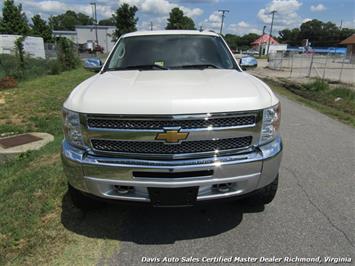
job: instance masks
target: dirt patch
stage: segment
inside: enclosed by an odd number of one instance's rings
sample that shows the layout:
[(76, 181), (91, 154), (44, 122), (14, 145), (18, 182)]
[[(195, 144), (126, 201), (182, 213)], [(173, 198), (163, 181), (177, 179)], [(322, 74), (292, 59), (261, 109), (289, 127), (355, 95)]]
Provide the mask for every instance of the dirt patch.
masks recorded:
[(58, 214), (61, 212), (57, 211), (55, 212), (49, 213), (42, 217), (41, 216), (41, 221), (43, 224), (47, 224), (49, 222), (58, 218)]
[(0, 80), (0, 89), (2, 89), (15, 88), (17, 85), (16, 79), (12, 77), (7, 77), (9, 76), (5, 77), (1, 79)]
[(22, 125), (23, 123), (23, 119), (18, 116), (19, 115), (15, 115), (12, 117), (4, 119), (0, 119), (0, 124), (15, 125)]

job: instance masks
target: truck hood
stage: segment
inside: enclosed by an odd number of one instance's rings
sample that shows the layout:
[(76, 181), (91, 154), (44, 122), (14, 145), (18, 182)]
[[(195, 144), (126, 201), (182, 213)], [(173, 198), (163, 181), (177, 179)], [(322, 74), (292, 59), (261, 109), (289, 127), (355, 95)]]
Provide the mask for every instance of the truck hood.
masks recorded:
[(110, 114), (182, 114), (239, 111), (256, 110), (268, 107), (277, 103), (277, 99), (266, 84), (245, 72), (239, 72), (235, 70), (226, 70), (207, 69), (203, 70), (173, 70), (163, 71), (159, 70), (145, 71), (114, 71), (96, 75), (85, 81), (75, 88), (63, 106), (71, 110), (83, 113)]

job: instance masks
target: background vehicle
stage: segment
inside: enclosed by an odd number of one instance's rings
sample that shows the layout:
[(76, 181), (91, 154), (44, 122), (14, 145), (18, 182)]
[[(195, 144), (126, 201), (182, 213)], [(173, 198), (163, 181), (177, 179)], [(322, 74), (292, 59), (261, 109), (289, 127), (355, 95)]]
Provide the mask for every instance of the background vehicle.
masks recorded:
[(241, 59), (240, 57), (240, 61), (239, 63), (242, 68), (245, 69), (252, 67), (257, 67), (257, 60), (254, 56), (248, 55), (244, 55), (244, 57), (243, 55)]

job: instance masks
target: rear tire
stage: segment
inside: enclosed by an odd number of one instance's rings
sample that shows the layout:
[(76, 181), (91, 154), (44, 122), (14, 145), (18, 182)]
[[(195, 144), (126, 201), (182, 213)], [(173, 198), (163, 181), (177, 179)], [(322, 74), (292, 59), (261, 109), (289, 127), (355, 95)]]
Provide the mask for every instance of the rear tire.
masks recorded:
[(105, 205), (104, 203), (91, 198), (87, 196), (86, 195), (69, 184), (68, 185), (68, 191), (70, 195), (73, 205), (78, 208), (82, 210), (91, 210), (101, 208)]
[(266, 186), (258, 191), (254, 195), (249, 198), (250, 202), (257, 204), (267, 204), (271, 203), (275, 196), (277, 191), (278, 185), (278, 174), (274, 181), (270, 184)]

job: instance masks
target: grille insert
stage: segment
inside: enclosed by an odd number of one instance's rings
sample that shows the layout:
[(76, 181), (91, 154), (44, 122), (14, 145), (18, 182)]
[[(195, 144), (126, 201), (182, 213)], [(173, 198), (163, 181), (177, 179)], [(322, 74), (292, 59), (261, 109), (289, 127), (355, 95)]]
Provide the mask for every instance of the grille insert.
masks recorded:
[(174, 119), (172, 120), (137, 120), (115, 119), (93, 118), (88, 118), (88, 125), (90, 128), (113, 129), (139, 129), (141, 130), (146, 129), (155, 130), (164, 128), (169, 127), (179, 127), (185, 129), (206, 128), (211, 126), (216, 128), (221, 127), (246, 126), (256, 124), (256, 115), (248, 115), (246, 116), (240, 116), (220, 118), (199, 119), (187, 120)]
[(154, 141), (123, 141), (115, 140), (93, 139), (91, 141), (93, 148), (98, 151), (107, 152), (133, 153), (148, 154), (179, 154), (192, 153), (220, 151), (235, 149), (245, 148), (251, 145), (252, 139), (251, 135), (246, 137), (232, 138), (216, 140), (208, 140), (190, 141), (186, 141), (176, 145), (166, 144), (162, 142)]

